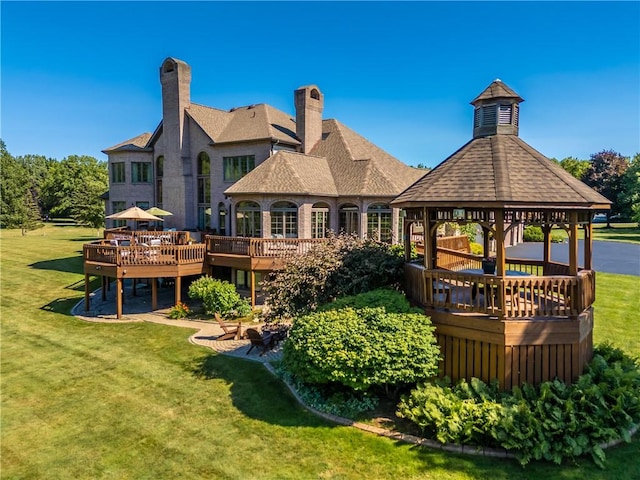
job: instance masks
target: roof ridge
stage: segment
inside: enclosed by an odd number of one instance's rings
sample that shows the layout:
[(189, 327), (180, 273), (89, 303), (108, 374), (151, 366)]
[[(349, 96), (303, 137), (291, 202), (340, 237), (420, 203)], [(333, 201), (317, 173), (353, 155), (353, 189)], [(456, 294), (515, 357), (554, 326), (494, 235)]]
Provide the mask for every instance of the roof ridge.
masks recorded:
[[(229, 113), (231, 113), (227, 110), (222, 109), (214, 107), (213, 107), (195, 102), (191, 102), (189, 106), (194, 106), (216, 111), (228, 114)], [(187, 109), (188, 111), (188, 106)]]
[(346, 140), (341, 128), (343, 125), (337, 120), (333, 120), (336, 126), (336, 129), (339, 137), (345, 149), (348, 153), (349, 155), (349, 159), (352, 161), (356, 160), (355, 159), (354, 155), (347, 141)]

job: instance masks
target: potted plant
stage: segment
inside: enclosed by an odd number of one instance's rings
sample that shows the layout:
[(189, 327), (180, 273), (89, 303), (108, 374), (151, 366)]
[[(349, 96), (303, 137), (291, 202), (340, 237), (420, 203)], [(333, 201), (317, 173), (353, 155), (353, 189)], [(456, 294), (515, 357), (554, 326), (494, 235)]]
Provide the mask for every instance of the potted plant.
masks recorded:
[(496, 268), (496, 259), (493, 257), (487, 257), (489, 258), (484, 258), (482, 261), (482, 267), (484, 274), (493, 275), (495, 274)]

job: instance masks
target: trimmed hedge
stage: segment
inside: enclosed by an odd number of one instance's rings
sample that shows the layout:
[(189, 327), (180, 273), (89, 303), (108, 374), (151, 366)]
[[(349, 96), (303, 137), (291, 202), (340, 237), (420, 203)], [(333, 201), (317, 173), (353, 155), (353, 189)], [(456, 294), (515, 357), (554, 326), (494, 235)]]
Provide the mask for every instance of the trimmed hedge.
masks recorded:
[(357, 391), (366, 391), (372, 387), (398, 387), (426, 380), (436, 374), (439, 358), (439, 349), (436, 343), (430, 319), (422, 314), (405, 314), (387, 313), (384, 308), (366, 308), (360, 309), (344, 308), (344, 309), (319, 312), (296, 318), (283, 349), (283, 364), (284, 368), (305, 383), (323, 385), (338, 384)]

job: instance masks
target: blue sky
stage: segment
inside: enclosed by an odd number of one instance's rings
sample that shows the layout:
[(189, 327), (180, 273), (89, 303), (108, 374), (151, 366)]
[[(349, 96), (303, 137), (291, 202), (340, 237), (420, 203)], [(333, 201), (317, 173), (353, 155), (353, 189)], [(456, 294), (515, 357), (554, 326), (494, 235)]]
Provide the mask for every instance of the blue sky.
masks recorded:
[(469, 102), (498, 77), (522, 96), (519, 136), (547, 157), (587, 157), (606, 148), (631, 156), (640, 151), (640, 2), (630, 2), (74, 2), (1, 2), (1, 136), (12, 155), (40, 154), (59, 159), (78, 153), (106, 160), (101, 150), (144, 132), (153, 132), (161, 118), (159, 67), (168, 55), (187, 61), (192, 67), (191, 101), (223, 109), (264, 102), (293, 114), (293, 90), (301, 85), (317, 84), (325, 95), (324, 118), (336, 118), (407, 164), (435, 166), (472, 138), (472, 112)]

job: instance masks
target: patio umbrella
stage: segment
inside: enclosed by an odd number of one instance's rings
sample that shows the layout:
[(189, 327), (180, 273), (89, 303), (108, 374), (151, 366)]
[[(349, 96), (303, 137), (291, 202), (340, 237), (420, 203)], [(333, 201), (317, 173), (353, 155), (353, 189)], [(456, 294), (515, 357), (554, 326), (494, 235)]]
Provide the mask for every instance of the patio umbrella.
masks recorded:
[(171, 212), (167, 211), (155, 206), (152, 207), (146, 210), (146, 212), (152, 215), (160, 217), (173, 215)]
[(154, 215), (147, 212), (136, 206), (133, 206), (123, 211), (119, 212), (106, 216), (107, 219), (129, 220), (144, 221), (154, 220), (157, 221), (162, 221), (164, 220)]

